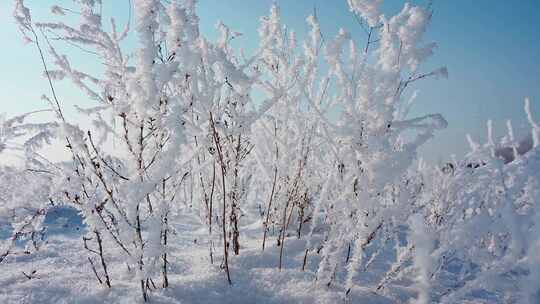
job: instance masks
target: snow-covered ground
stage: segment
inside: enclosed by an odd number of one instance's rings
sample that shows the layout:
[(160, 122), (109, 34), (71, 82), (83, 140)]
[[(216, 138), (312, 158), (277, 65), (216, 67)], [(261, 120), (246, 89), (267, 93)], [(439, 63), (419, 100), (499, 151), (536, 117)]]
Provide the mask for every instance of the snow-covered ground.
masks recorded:
[[(176, 226), (170, 249), (169, 280), (170, 286), (165, 289), (159, 288), (151, 292), (150, 303), (397, 303), (406, 302), (416, 295), (411, 280), (404, 277), (396, 280), (382, 291), (376, 292), (376, 285), (380, 280), (380, 274), (389, 268), (394, 257), (381, 255), (370, 263), (370, 270), (358, 276), (355, 286), (346, 297), (344, 287), (336, 285), (329, 286), (317, 284), (315, 270), (320, 261), (318, 253), (309, 255), (306, 270), (302, 271), (305, 246), (305, 241), (292, 236), (286, 239), (283, 268), (278, 270), (279, 248), (276, 242), (277, 235), (270, 234), (265, 252), (261, 250), (261, 222), (256, 222), (242, 228), (241, 251), (239, 256), (230, 255), (230, 268), (233, 285), (228, 285), (223, 267), (220, 252), (215, 252), (213, 265), (210, 261), (207, 230), (195, 215), (184, 216)], [(68, 208), (55, 208), (50, 211), (45, 221), (47, 229), (47, 241), (41, 250), (29, 255), (11, 255), (0, 267), (0, 295), (1, 303), (136, 303), (142, 302), (137, 282), (122, 261), (113, 259), (111, 251), (107, 251), (106, 260), (110, 264), (113, 288), (109, 289), (98, 283), (88, 262), (89, 252), (84, 248), (82, 238), (87, 229), (75, 211)], [(448, 264), (445, 280), (449, 289), (463, 283), (455, 280), (452, 275), (461, 271), (463, 265), (457, 260)], [(504, 303), (492, 295), (480, 291), (470, 296), (472, 303)], [(370, 256), (374, 253), (368, 248), (365, 255)], [(112, 245), (106, 250), (115, 250)], [(5, 231), (1, 237), (8, 237)]]
[[(276, 245), (275, 236), (269, 238), (269, 245), (263, 253), (261, 249), (261, 240), (252, 236), (261, 236), (260, 224), (244, 228), (240, 255), (231, 257), (230, 268), (233, 284), (229, 287), (224, 271), (220, 269), (221, 257), (217, 252), (213, 266), (210, 262), (208, 246), (203, 240), (207, 239), (207, 232), (195, 217), (185, 217), (182, 224), (175, 225), (177, 231), (171, 246), (172, 257), (170, 265), (170, 286), (166, 289), (159, 289), (151, 293), (151, 303), (336, 303), (344, 300), (344, 289), (333, 286), (324, 289), (314, 283), (315, 275), (313, 270), (318, 261), (316, 256), (310, 257), (306, 271), (301, 271), (305, 242), (292, 237), (286, 240), (283, 269), (278, 270), (279, 249)], [(0, 303), (130, 303), (142, 301), (136, 282), (130, 279), (134, 275), (128, 272), (122, 261), (107, 259), (113, 265), (112, 278), (113, 289), (109, 289), (98, 284), (87, 259), (89, 254), (83, 245), (82, 236), (85, 228), (77, 214), (67, 208), (50, 211), (45, 222), (48, 233), (46, 246), (34, 254), (10, 256), (1, 266), (0, 287)], [(368, 288), (355, 288), (346, 299), (351, 303), (394, 303), (391, 299), (374, 293)]]

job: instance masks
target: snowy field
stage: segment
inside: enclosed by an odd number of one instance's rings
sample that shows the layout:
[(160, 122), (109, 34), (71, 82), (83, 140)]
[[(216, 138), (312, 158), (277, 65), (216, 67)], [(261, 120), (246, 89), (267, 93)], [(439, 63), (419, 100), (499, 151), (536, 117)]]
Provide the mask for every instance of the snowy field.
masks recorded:
[[(196, 215), (182, 218), (183, 224), (174, 225), (175, 231), (170, 248), (172, 253), (169, 271), (170, 286), (166, 289), (158, 289), (150, 294), (150, 303), (330, 303), (405, 303), (417, 294), (410, 279), (402, 278), (390, 284), (383, 290), (376, 290), (382, 274), (389, 270), (394, 257), (389, 258), (381, 255), (369, 260), (369, 271), (359, 275), (353, 290), (346, 295), (343, 287), (316, 284), (316, 267), (320, 261), (319, 253), (309, 256), (306, 269), (302, 271), (305, 243), (294, 236), (287, 238), (282, 271), (277, 269), (279, 261), (279, 248), (276, 244), (276, 235), (271, 235), (266, 251), (261, 250), (260, 221), (242, 229), (242, 247), (240, 256), (232, 256), (230, 261), (233, 284), (229, 286), (222, 265), (222, 256), (216, 254), (214, 265), (210, 261), (206, 230)], [(46, 244), (41, 250), (31, 255), (10, 256), (3, 264), (0, 280), (2, 303), (142, 303), (137, 284), (132, 279), (134, 274), (126, 269), (125, 264), (111, 255), (105, 256), (110, 266), (114, 288), (110, 289), (98, 284), (87, 259), (89, 255), (81, 240), (86, 228), (76, 211), (70, 208), (57, 208), (49, 211), (44, 224), (47, 229)], [(457, 259), (447, 264), (444, 273), (444, 286), (439, 286), (438, 294), (444, 294), (446, 289), (458, 288), (466, 282), (457, 278), (461, 271), (465, 271), (463, 263)], [(479, 289), (466, 296), (462, 303), (510, 303), (493, 293)], [(365, 256), (374, 257), (372, 249), (367, 248)], [(9, 236), (4, 223), (1, 237)], [(438, 303), (436, 290), (433, 294), (433, 302)], [(527, 274), (513, 273), (507, 275), (518, 276)], [(510, 287), (512, 278), (506, 278)], [(392, 250), (389, 245), (387, 249), (390, 255)], [(347, 256), (342, 256), (344, 263)]]
[[(151, 293), (151, 303), (338, 303), (344, 301), (344, 290), (340, 288), (321, 288), (313, 284), (314, 277), (313, 266), (318, 261), (318, 257), (310, 257), (307, 271), (301, 271), (304, 253), (305, 243), (294, 238), (289, 238), (282, 271), (277, 270), (279, 251), (273, 235), (270, 241), (272, 245), (263, 252), (261, 252), (261, 239), (251, 237), (260, 235), (260, 228), (244, 227), (242, 255), (232, 258), (230, 271), (233, 278), (233, 284), (229, 287), (224, 272), (220, 268), (221, 258), (216, 257), (215, 266), (210, 263), (208, 246), (200, 241), (207, 239), (207, 232), (195, 216), (192, 218), (184, 218), (185, 224), (175, 225), (176, 231), (170, 251), (175, 253), (170, 264), (170, 287), (165, 290), (159, 290)], [(121, 261), (107, 257), (111, 264), (114, 289), (99, 287), (87, 259), (88, 251), (84, 249), (82, 238), (85, 227), (74, 210), (62, 209), (50, 211), (45, 222), (47, 229), (47, 244), (43, 249), (30, 256), (12, 256), (2, 266), (1, 286), (0, 297), (3, 303), (135, 303), (141, 302), (141, 296), (137, 292), (137, 284), (129, 281), (133, 274), (127, 271)], [(353, 291), (346, 302), (351, 303), (395, 303), (389, 298), (372, 292), (367, 288), (358, 288)]]
[[(258, 22), (258, 37), (250, 54), (236, 43), (243, 35), (220, 21), (216, 25), (217, 39), (204, 36), (195, 0), (128, 0), (129, 13), (114, 19), (116, 1), (78, 0), (63, 8), (63, 0), (43, 11), (35, 1), (14, 0), (13, 17), (24, 40), (35, 52), (41, 66), (34, 68), (48, 86), (38, 109), (13, 116), (0, 115), (0, 160), (9, 153), (18, 163), (0, 163), (0, 304), (43, 303), (232, 303), (355, 303), (473, 304), (540, 303), (540, 125), (533, 98), (518, 103), (522, 122), (485, 121), (485, 127), (467, 136), (470, 152), (438, 162), (425, 162), (420, 152), (431, 139), (450, 127), (443, 114), (412, 110), (420, 83), (429, 78), (448, 79), (448, 69), (428, 62), (438, 45), (424, 38), (434, 16), (433, 3), (406, 4), (392, 14), (384, 12), (383, 0), (347, 0), (345, 10), (355, 22), (356, 32), (341, 28), (331, 35), (323, 34), (316, 7), (304, 20), (305, 33), (298, 35), (281, 20), (281, 9), (275, 2)], [(62, 99), (66, 81), (75, 92), (69, 104)]]

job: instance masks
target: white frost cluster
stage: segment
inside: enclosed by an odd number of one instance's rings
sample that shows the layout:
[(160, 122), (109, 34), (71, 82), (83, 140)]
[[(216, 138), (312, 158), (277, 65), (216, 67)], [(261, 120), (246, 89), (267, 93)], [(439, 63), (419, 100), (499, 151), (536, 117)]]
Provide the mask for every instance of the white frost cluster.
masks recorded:
[(350, 10), (355, 13), (359, 15), (366, 20), (368, 25), (371, 27), (375, 27), (379, 22), (380, 14), (381, 16), (380, 7), (384, 0), (347, 0)]

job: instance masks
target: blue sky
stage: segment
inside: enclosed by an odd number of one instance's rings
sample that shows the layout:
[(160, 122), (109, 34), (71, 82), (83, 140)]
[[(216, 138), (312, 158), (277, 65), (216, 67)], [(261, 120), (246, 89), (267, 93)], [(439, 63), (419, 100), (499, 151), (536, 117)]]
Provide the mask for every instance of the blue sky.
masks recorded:
[[(436, 41), (439, 46), (435, 55), (425, 67), (426, 70), (444, 65), (449, 69), (449, 80), (429, 80), (422, 82), (412, 89), (419, 89), (419, 97), (411, 115), (417, 115), (435, 112), (443, 114), (449, 123), (448, 129), (443, 131), (422, 150), (422, 154), (429, 160), (447, 159), (450, 154), (463, 155), (468, 149), (464, 134), (469, 133), (479, 139), (485, 138), (485, 124), (488, 119), (494, 119), (495, 130), (502, 134), (506, 119), (511, 119), (519, 133), (523, 134), (528, 128), (523, 111), (523, 98), (530, 97), (532, 104), (533, 112), (540, 121), (540, 0), (505, 1), (501, 0), (434, 0), (435, 15), (425, 41)], [(48, 92), (47, 82), (43, 77), (38, 53), (31, 45), (24, 45), (11, 16), (11, 1), (0, 0), (0, 101), (0, 111), (12, 115), (44, 107), (39, 96)], [(244, 47), (248, 52), (256, 47), (258, 18), (267, 13), (272, 0), (200, 0), (198, 6), (202, 32), (210, 38), (217, 36), (214, 26), (219, 19), (234, 29), (245, 34), (236, 41), (236, 45)], [(316, 7), (323, 32), (326, 37), (334, 36), (340, 27), (347, 29), (359, 43), (365, 40), (363, 33), (347, 8), (346, 0), (279, 0), (283, 21), (301, 36), (307, 29), (304, 19)], [(85, 98), (67, 82), (56, 84), (61, 101), (68, 106), (75, 103), (87, 103)], [(127, 0), (104, 0), (106, 13), (116, 15), (120, 21), (127, 19)], [(34, 8), (36, 16), (41, 17), (48, 13), (51, 0), (26, 0), (27, 5)], [(384, 12), (389, 15), (398, 11), (403, 2), (398, 0), (385, 0)], [(75, 54), (75, 62), (91, 70), (100, 68), (84, 55)], [(412, 3), (423, 4), (427, 1), (418, 0)]]

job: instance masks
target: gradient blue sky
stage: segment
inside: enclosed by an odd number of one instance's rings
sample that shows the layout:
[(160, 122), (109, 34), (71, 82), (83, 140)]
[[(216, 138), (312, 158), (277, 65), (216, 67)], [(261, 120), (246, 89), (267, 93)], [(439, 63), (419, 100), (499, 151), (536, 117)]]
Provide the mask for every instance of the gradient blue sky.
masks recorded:
[[(425, 70), (443, 65), (449, 68), (449, 80), (427, 80), (412, 88), (421, 90), (411, 115), (417, 115), (435, 112), (443, 114), (449, 123), (448, 129), (443, 131), (422, 150), (422, 154), (429, 160), (447, 159), (450, 154), (463, 155), (468, 149), (465, 138), (467, 132), (477, 139), (485, 138), (485, 124), (488, 119), (493, 119), (496, 132), (502, 134), (506, 119), (511, 119), (518, 133), (523, 134), (528, 128), (523, 111), (523, 101), (525, 97), (530, 97), (534, 116), (540, 120), (540, 0), (505, 1), (501, 0), (434, 0), (435, 13), (426, 41), (436, 41), (439, 46), (435, 55), (426, 66)], [(0, 111), (12, 115), (44, 107), (39, 96), (48, 92), (47, 82), (43, 77), (38, 53), (31, 45), (24, 45), (11, 16), (12, 1), (0, 0)], [(245, 34), (236, 41), (236, 45), (244, 47), (248, 52), (254, 49), (257, 43), (257, 30), (259, 17), (266, 14), (273, 0), (200, 0), (198, 6), (202, 32), (210, 38), (216, 37), (215, 24), (220, 19), (233, 29)], [(334, 36), (340, 27), (347, 29), (359, 43), (366, 38), (349, 11), (345, 0), (279, 0), (283, 21), (291, 28), (296, 30), (300, 37), (307, 29), (305, 18), (316, 7), (323, 32), (326, 37)], [(57, 85), (60, 98), (67, 106), (76, 103), (89, 104), (85, 98), (66, 81)], [(105, 14), (114, 14), (121, 21), (127, 18), (127, 0), (103, 0), (110, 3), (105, 6)], [(26, 0), (27, 5), (34, 8), (37, 19), (48, 14), (51, 0)], [(75, 62), (91, 70), (98, 70), (99, 66), (85, 55), (75, 54)], [(388, 15), (398, 12), (404, 2), (396, 0), (385, 0), (384, 12)], [(423, 5), (427, 1), (411, 1)]]

